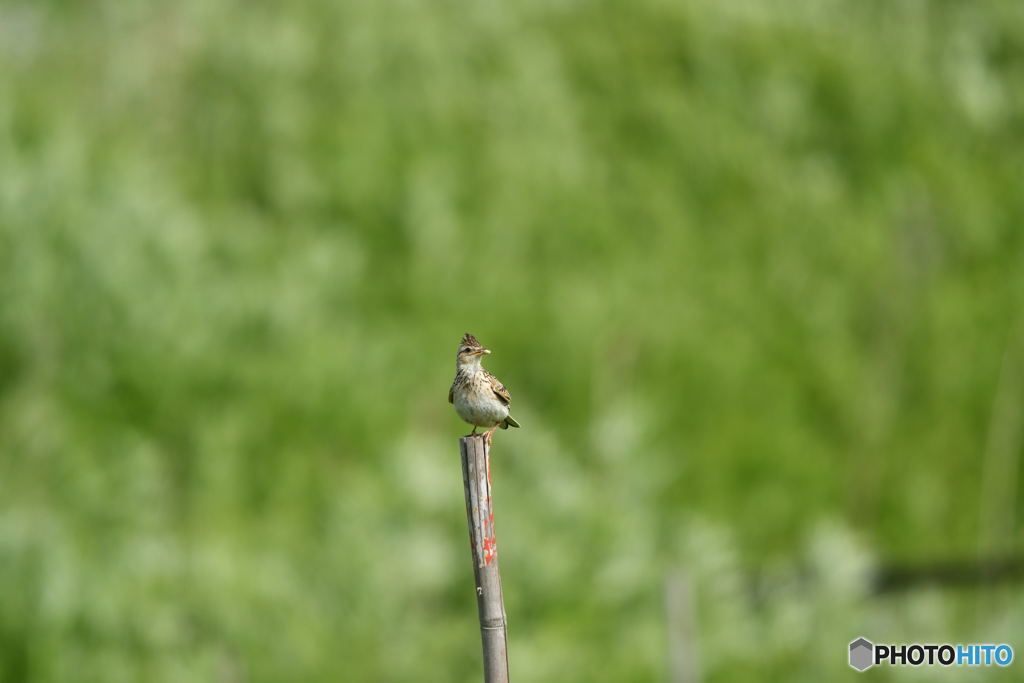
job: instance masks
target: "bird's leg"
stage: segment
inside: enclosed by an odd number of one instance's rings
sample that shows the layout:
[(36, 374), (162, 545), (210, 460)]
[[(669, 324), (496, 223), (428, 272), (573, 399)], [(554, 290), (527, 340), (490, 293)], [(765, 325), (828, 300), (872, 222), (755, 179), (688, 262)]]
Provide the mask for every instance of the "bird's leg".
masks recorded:
[(478, 426), (474, 425), (472, 430), (470, 434), (467, 436), (475, 436), (477, 427)]
[(485, 441), (489, 449), (491, 444), (493, 436), (493, 432), (498, 428), (499, 424), (496, 424), (488, 430), (483, 434)]

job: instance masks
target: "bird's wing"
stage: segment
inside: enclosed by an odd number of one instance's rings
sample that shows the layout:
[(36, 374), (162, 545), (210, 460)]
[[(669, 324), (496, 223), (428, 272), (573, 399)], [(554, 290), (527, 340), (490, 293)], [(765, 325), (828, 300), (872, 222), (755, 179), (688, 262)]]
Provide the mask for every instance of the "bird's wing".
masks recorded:
[(453, 397), (454, 383), (450, 388), (448, 394), (448, 399), (449, 403), (453, 403)]
[(497, 378), (489, 373), (487, 373), (487, 378), (489, 381), (492, 389), (497, 398), (506, 405), (510, 404), (511, 397), (508, 391)]

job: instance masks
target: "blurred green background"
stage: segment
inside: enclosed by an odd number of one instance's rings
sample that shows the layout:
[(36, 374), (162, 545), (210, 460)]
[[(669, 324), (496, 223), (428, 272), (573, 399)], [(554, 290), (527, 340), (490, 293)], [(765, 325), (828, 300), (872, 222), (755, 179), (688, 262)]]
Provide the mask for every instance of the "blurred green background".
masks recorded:
[[(861, 634), (877, 642), (1009, 642), (1024, 657), (1024, 594), (1016, 584), (955, 591), (931, 585), (876, 597), (870, 577), (885, 564), (1012, 554), (1021, 544), (1019, 483), (1024, 411), (1024, 4), (911, 0), (396, 2), (0, 2), (0, 680), (7, 682), (479, 681), (480, 649), (456, 438), (468, 430), (445, 400), (459, 336), (471, 331), (494, 351), (487, 365), (509, 387), (522, 429), (496, 434), (493, 467), (512, 671), (515, 681), (669, 681), (668, 611), (686, 613), (702, 682), (857, 680), (846, 664), (846, 643)], [(884, 670), (876, 680), (1006, 680), (1007, 670)], [(681, 572), (693, 592), (692, 611), (665, 602), (665, 578)]]

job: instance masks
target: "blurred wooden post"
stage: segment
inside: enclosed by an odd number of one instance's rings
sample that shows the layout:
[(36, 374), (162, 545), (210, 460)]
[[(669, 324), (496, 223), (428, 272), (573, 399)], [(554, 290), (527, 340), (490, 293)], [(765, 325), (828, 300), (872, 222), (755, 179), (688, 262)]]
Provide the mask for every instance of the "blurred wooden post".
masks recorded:
[(699, 683), (700, 677), (696, 656), (696, 642), (697, 634), (695, 601), (692, 580), (688, 574), (679, 569), (668, 574), (665, 583), (665, 600), (667, 620), (669, 664), (669, 680), (673, 683)]
[(484, 683), (508, 683), (509, 679), (507, 655), (506, 620), (498, 562), (492, 503), (489, 464), (489, 454), (482, 436), (468, 436), (460, 438), (460, 451), (464, 483), (467, 516), (474, 566), (474, 572), (483, 650)]

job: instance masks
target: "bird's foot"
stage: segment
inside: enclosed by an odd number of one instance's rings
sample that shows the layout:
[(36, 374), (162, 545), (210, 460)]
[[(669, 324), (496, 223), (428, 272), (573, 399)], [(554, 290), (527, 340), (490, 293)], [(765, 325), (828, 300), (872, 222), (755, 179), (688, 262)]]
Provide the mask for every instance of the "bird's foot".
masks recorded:
[(492, 427), (483, 434), (485, 442), (489, 450), (491, 445), (494, 431), (498, 428), (497, 424)]

